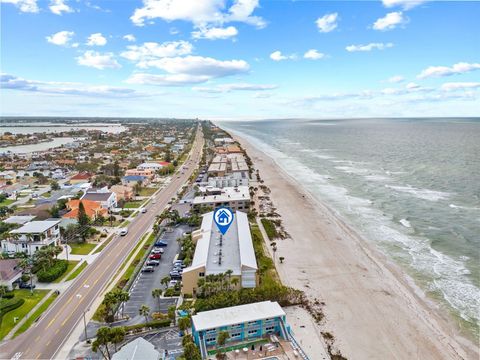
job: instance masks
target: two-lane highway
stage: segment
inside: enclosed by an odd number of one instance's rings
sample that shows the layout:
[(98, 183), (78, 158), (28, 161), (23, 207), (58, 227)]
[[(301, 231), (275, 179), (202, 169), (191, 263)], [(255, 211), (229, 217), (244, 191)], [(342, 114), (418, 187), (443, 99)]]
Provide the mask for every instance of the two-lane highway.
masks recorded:
[(138, 215), (129, 226), (129, 233), (125, 236), (118, 236), (109, 243), (92, 264), (88, 266), (65, 292), (61, 294), (36, 324), (26, 332), (13, 340), (6, 342), (0, 346), (0, 359), (52, 359), (62, 346), (90, 306), (102, 292), (145, 232), (151, 227), (155, 220), (155, 216), (161, 212), (172, 198), (192, 174), (201, 157), (203, 146), (203, 134), (198, 131), (189, 157), (186, 162), (190, 162), (188, 168), (174, 174), (170, 183), (154, 197), (156, 203), (151, 203), (146, 213)]

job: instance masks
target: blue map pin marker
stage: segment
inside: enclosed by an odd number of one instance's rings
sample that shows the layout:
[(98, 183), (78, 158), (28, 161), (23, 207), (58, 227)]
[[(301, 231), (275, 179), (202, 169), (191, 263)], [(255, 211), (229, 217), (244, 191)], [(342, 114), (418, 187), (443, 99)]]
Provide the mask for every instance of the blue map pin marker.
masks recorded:
[(223, 236), (227, 232), (234, 219), (234, 215), (233, 211), (229, 208), (225, 207), (220, 207), (214, 211), (214, 216), (213, 216), (215, 223), (222, 234)]

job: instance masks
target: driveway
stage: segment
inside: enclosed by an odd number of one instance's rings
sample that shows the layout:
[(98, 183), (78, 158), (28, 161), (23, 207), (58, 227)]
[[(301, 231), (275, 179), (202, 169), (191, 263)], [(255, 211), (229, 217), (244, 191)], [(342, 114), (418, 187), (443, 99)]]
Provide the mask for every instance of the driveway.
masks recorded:
[(156, 267), (154, 273), (144, 273), (140, 272), (133, 284), (130, 290), (130, 300), (124, 304), (123, 315), (129, 315), (130, 319), (124, 325), (130, 325), (144, 322), (144, 318), (138, 314), (140, 306), (144, 304), (150, 307), (151, 312), (159, 312), (166, 313), (169, 307), (176, 304), (177, 298), (160, 298), (159, 301), (151, 296), (153, 289), (165, 287), (161, 283), (161, 279), (168, 275), (172, 268), (174, 257), (179, 253), (180, 248), (177, 239), (181, 238), (185, 232), (193, 230), (187, 225), (174, 226), (170, 232), (164, 232), (159, 240), (162, 240), (168, 243), (164, 253), (160, 261), (160, 265)]

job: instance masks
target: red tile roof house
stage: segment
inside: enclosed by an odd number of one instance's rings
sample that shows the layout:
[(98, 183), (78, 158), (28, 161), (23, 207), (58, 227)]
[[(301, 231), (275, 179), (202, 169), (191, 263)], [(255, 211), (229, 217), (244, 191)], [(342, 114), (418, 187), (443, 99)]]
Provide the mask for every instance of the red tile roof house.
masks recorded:
[(87, 182), (90, 182), (93, 177), (93, 174), (86, 172), (81, 172), (73, 176), (69, 179), (69, 181), (71, 184), (75, 184)]
[(22, 274), (22, 270), (19, 266), (19, 260), (15, 259), (6, 259), (4, 260), (0, 260), (0, 286), (6, 286), (10, 291), (14, 287), (11, 285), (20, 278)]

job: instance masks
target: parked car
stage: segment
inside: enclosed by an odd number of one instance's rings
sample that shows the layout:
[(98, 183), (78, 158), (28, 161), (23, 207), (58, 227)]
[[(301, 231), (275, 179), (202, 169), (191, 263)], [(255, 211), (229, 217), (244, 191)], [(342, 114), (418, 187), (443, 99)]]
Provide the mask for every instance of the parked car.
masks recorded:
[(182, 274), (179, 274), (181, 273), (175, 271), (171, 271), (170, 274), (169, 273), (171, 279), (176, 279), (181, 280), (182, 278)]
[(144, 267), (143, 267), (141, 271), (144, 272), (154, 272), (155, 268), (152, 266), (148, 266), (148, 265)]
[(155, 248), (152, 250), (152, 254), (154, 253), (158, 253), (162, 254), (164, 253), (164, 249), (162, 248)]
[(178, 283), (180, 281), (176, 280), (170, 280), (169, 284), (168, 282), (168, 287), (175, 287)]
[(159, 266), (160, 262), (157, 260), (148, 260), (146, 263), (147, 266)]
[(28, 283), (22, 282), (21, 282), (19, 286), (19, 288), (24, 289), (35, 289), (36, 285)]
[(157, 260), (161, 259), (161, 254), (151, 254), (149, 257), (150, 260)]
[(169, 245), (166, 242), (162, 241), (159, 241), (155, 242), (154, 246), (157, 247), (166, 247)]
[(141, 213), (146, 213), (147, 211), (147, 209), (145, 208), (141, 208)]

